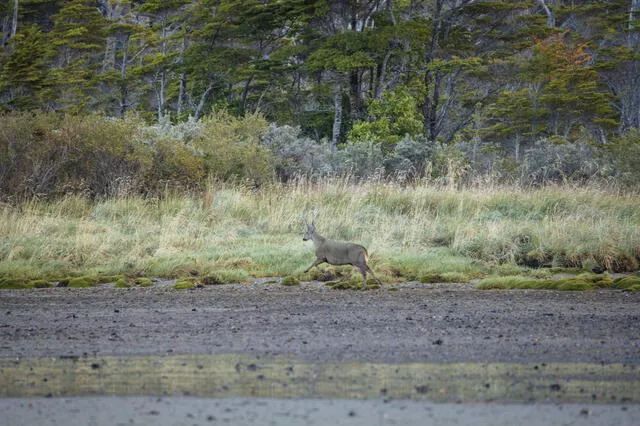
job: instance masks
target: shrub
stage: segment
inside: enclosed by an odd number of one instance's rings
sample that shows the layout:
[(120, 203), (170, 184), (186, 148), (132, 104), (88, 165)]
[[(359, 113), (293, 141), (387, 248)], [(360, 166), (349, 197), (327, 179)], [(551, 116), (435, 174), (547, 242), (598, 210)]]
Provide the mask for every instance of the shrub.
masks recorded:
[(247, 181), (257, 185), (267, 182), (272, 178), (273, 172), (272, 157), (269, 152), (260, 142), (260, 137), (267, 128), (267, 122), (259, 115), (248, 115), (239, 119), (223, 112), (202, 118), (202, 134), (195, 138), (192, 143), (193, 147), (202, 153), (207, 172), (212, 177), (217, 179)]
[(380, 176), (384, 169), (384, 157), (380, 145), (368, 142), (349, 142), (340, 150), (335, 153), (334, 157), (334, 169), (340, 174), (354, 176), (358, 178), (370, 178)]
[(272, 124), (262, 137), (262, 144), (268, 148), (275, 158), (275, 169), (280, 179), (287, 181), (293, 177), (302, 175), (314, 178), (325, 176), (333, 171), (331, 163), (332, 153), (329, 144), (325, 141), (317, 142), (310, 138), (301, 136), (301, 131), (299, 127), (286, 126), (276, 126)]
[(387, 172), (403, 180), (420, 178), (424, 177), (427, 165), (435, 163), (436, 153), (440, 151), (441, 147), (439, 143), (429, 141), (426, 137), (422, 136), (411, 137), (407, 136), (396, 144), (392, 153), (384, 161)]
[(51, 113), (27, 114), (8, 114), (0, 118), (0, 127), (4, 130), (0, 137), (0, 189), (5, 196), (35, 197), (48, 197), (70, 193), (83, 193), (93, 196), (119, 195), (122, 188), (136, 191), (140, 189), (140, 178), (151, 164), (149, 147), (133, 137), (142, 122), (129, 117), (121, 119), (110, 119), (97, 115), (76, 116), (70, 115), (60, 117)]
[(635, 128), (631, 130), (607, 147), (611, 153), (613, 164), (614, 162), (618, 182), (631, 186), (638, 186), (640, 183), (640, 129)]
[(586, 182), (605, 173), (607, 169), (602, 167), (602, 159), (595, 147), (584, 143), (570, 143), (566, 142), (556, 143), (546, 139), (541, 139), (525, 152), (521, 170), (521, 182), (526, 185), (531, 184), (574, 182)]

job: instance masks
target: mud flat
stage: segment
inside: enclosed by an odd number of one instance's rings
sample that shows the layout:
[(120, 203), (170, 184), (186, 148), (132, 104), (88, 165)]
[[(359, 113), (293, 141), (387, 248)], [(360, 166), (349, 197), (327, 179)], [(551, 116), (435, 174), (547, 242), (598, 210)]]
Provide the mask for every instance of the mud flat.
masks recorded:
[(398, 291), (329, 291), (319, 283), (305, 283), (299, 288), (257, 283), (248, 285), (214, 286), (182, 292), (166, 286), (126, 289), (107, 288), (73, 289), (61, 288), (0, 292), (0, 424), (217, 424), (391, 424), (421, 424), (432, 418), (434, 424), (564, 424), (638, 424), (640, 410), (640, 293), (609, 290), (578, 292), (538, 291), (477, 291), (466, 285), (433, 286), (410, 283), (398, 285)]

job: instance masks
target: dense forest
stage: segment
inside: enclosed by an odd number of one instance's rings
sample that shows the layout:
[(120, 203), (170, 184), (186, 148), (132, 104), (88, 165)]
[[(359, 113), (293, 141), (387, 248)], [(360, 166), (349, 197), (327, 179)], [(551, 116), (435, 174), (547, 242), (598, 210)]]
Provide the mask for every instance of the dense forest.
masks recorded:
[[(46, 193), (61, 187), (62, 171), (84, 164), (85, 174), (97, 169), (61, 147), (62, 133), (94, 129), (94, 140), (108, 132), (115, 134), (109, 141), (84, 142), (86, 158), (96, 154), (103, 143), (114, 145), (108, 154), (136, 164), (110, 164), (106, 169), (119, 178), (150, 169), (139, 147), (126, 146), (126, 128), (153, 141), (147, 162), (155, 163), (155, 172), (143, 176), (148, 181), (179, 179), (191, 184), (210, 174), (248, 176), (242, 171), (264, 163), (264, 171), (287, 179), (295, 174), (320, 175), (344, 171), (360, 176), (384, 173), (405, 176), (447, 178), (484, 174), (528, 181), (605, 179), (636, 185), (640, 178), (640, 0), (577, 1), (571, 0), (484, 1), (478, 0), (6, 0), (0, 4), (0, 122), (0, 172), (2, 192)], [(92, 193), (103, 193), (105, 184), (91, 188)], [(236, 136), (225, 139), (223, 127)], [(117, 142), (115, 125), (124, 136)], [(232, 147), (255, 141), (257, 146)], [(162, 159), (180, 162), (167, 166)], [(31, 182), (18, 185), (17, 178)]]

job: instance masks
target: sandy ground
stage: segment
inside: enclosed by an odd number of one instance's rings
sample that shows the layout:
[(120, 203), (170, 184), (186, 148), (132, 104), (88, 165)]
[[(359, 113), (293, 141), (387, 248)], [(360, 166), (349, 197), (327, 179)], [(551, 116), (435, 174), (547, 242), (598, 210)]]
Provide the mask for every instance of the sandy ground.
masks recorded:
[[(399, 291), (332, 291), (318, 283), (304, 283), (301, 287), (287, 288), (274, 284), (225, 285), (180, 292), (163, 283), (153, 288), (115, 289), (108, 286), (86, 289), (49, 289), (0, 292), (0, 392), (1, 424), (151, 424), (187, 424), (419, 424), (435, 415), (435, 424), (513, 424), (524, 419), (526, 424), (639, 424), (640, 382), (640, 293), (607, 290), (586, 292), (529, 291), (476, 291), (469, 285), (425, 285), (413, 283), (398, 285)], [(90, 397), (82, 391), (121, 372), (147, 363), (167, 373), (170, 380), (157, 382), (145, 393), (129, 383), (123, 395), (121, 381), (106, 390), (91, 388)], [(213, 376), (229, 366), (228, 376), (221, 372), (216, 380), (229, 380), (229, 386), (205, 388), (199, 381), (204, 372)], [(164, 365), (177, 360), (204, 370), (185, 382), (180, 381), (185, 371)], [(355, 377), (344, 392), (335, 386), (335, 370)], [(304, 394), (293, 400), (283, 379), (303, 384)], [(238, 355), (246, 364), (227, 362), (217, 366), (215, 358)], [(446, 387), (451, 368), (465, 371)], [(148, 379), (155, 374), (149, 368), (140, 374)], [(44, 361), (56, 359), (55, 371)], [(528, 372), (513, 374), (518, 365)], [(157, 393), (175, 382), (170, 392)], [(230, 378), (238, 371), (243, 380)], [(188, 390), (198, 382), (199, 391)], [(73, 374), (73, 384), (64, 375)]]

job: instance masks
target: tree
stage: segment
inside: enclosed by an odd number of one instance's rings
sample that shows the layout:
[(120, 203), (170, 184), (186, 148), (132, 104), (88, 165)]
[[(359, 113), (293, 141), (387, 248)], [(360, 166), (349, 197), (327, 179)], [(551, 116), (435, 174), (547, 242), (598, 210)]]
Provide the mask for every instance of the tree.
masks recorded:
[(553, 135), (559, 135), (566, 139), (575, 139), (575, 132), (582, 126), (591, 130), (602, 143), (606, 141), (606, 129), (617, 126), (615, 113), (611, 106), (611, 97), (600, 84), (598, 75), (592, 64), (592, 55), (588, 52), (586, 43), (577, 43), (567, 40), (568, 31), (535, 41), (532, 58), (525, 72), (536, 82), (541, 84), (538, 100), (541, 107), (548, 109), (549, 113), (548, 132)]
[(154, 49), (145, 55), (145, 67), (152, 75), (152, 84), (158, 121), (162, 121), (167, 113), (169, 76), (172, 66), (176, 60), (177, 53), (175, 48), (176, 42), (181, 36), (180, 32), (182, 29), (184, 8), (189, 4), (189, 0), (148, 0), (134, 9), (137, 13), (149, 19), (151, 27), (156, 31), (152, 42)]
[(47, 38), (52, 47), (47, 58), (51, 70), (48, 76), (44, 96), (46, 100), (46, 107), (52, 109), (62, 109), (74, 112), (100, 108), (101, 104), (98, 89), (98, 75), (102, 60), (101, 53), (105, 44), (107, 21), (96, 7), (96, 2), (88, 0), (73, 0), (64, 3), (61, 9), (51, 17), (53, 21), (53, 28)]
[(29, 25), (24, 28), (12, 39), (13, 49), (4, 63), (0, 77), (0, 93), (7, 93), (6, 105), (11, 109), (24, 110), (36, 109), (41, 107), (41, 93), (46, 84), (48, 68), (44, 58), (51, 54), (47, 46), (47, 37), (34, 25)]

